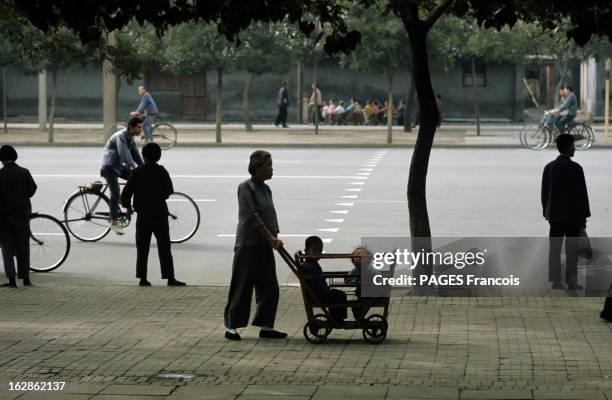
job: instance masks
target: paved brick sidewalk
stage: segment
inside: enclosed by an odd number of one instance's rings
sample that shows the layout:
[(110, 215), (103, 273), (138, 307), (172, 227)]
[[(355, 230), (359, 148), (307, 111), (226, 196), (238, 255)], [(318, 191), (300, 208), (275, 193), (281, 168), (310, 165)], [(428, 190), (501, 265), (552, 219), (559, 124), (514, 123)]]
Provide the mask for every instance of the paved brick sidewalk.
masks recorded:
[[(283, 288), (278, 315), (278, 328), (289, 332), (289, 340), (274, 341), (258, 339), (256, 328), (245, 329), (242, 342), (229, 342), (223, 338), (223, 310), (227, 291), (226, 287), (144, 288), (128, 286), (39, 286), (31, 288), (1, 289), (2, 311), (0, 315), (0, 400), (17, 398), (24, 399), (187, 399), (333, 399), (341, 395), (354, 398), (384, 399), (605, 399), (612, 400), (612, 351), (610, 345), (612, 326), (598, 319), (602, 299), (562, 297), (447, 298), (402, 297), (392, 299), (389, 334), (386, 343), (376, 346), (364, 343), (360, 331), (332, 332), (329, 341), (319, 346), (307, 343), (301, 334), (305, 318), (299, 289)], [(67, 381), (66, 389), (56, 395), (8, 392), (8, 381)], [(160, 378), (159, 373), (193, 373), (192, 379)]]
[[(386, 128), (381, 126), (321, 126), (319, 135), (315, 135), (313, 126), (295, 125), (286, 130), (269, 125), (257, 125), (254, 132), (246, 132), (243, 125), (235, 124), (223, 125), (223, 145), (244, 146), (258, 145), (279, 146), (388, 146)], [(434, 145), (440, 147), (507, 147), (520, 148), (520, 142), (518, 136), (521, 125), (483, 125), (482, 136), (475, 136), (475, 127), (468, 125), (443, 125), (436, 134)], [(101, 124), (58, 124), (54, 138), (54, 145), (84, 145), (88, 146), (101, 145), (105, 142)], [(177, 124), (179, 146), (216, 146), (214, 124)], [(38, 131), (33, 124), (10, 124), (8, 134), (0, 133), (0, 142), (18, 145), (48, 145), (47, 133)], [(416, 130), (410, 133), (403, 132), (402, 127), (393, 127), (393, 146), (413, 146), (416, 140)], [(595, 128), (596, 139), (594, 147), (612, 147), (604, 144), (602, 129)]]

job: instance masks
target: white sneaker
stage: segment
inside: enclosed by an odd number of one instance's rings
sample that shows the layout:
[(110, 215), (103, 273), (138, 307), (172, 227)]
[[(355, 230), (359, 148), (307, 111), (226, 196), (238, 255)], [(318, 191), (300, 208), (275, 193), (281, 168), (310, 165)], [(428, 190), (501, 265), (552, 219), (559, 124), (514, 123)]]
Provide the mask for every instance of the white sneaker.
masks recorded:
[(118, 235), (123, 235), (124, 233), (124, 232), (121, 226), (117, 223), (109, 223), (108, 227), (114, 232)]

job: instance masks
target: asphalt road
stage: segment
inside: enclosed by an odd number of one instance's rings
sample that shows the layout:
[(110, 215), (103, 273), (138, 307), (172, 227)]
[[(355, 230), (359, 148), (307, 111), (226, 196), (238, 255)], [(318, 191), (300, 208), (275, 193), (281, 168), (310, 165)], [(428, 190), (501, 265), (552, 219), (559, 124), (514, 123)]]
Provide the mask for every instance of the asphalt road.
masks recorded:
[[(272, 150), (275, 176), (269, 183), (273, 191), (283, 241), (291, 252), (301, 249), (306, 235), (317, 234), (326, 240), (326, 251), (347, 252), (360, 243), (361, 237), (409, 236), (409, 221), (406, 202), (406, 185), (412, 149), (312, 149), (276, 148)], [(439, 149), (432, 152), (427, 192), (432, 235), (441, 237), (492, 236), (547, 236), (548, 226), (541, 216), (540, 193), (541, 172), (545, 164), (557, 156), (555, 151), (536, 152), (525, 150)], [(177, 278), (199, 285), (227, 285), (229, 281), (237, 216), (236, 187), (247, 175), (248, 157), (252, 148), (176, 148), (164, 153), (161, 162), (173, 176), (175, 189), (189, 194), (197, 200), (203, 216), (203, 222), (196, 236), (187, 242), (173, 246)], [(20, 163), (30, 169), (40, 187), (33, 201), (34, 210), (60, 216), (63, 202), (79, 185), (97, 179), (101, 148), (45, 148), (27, 147), (20, 149)], [(135, 256), (134, 229), (131, 225), (124, 236), (110, 235), (96, 243), (83, 243), (73, 238), (70, 257), (64, 265), (52, 273), (34, 275), (35, 283), (134, 284)], [(591, 236), (609, 236), (612, 224), (611, 203), (612, 152), (605, 150), (591, 150), (577, 153), (575, 160), (583, 165), (587, 179), (593, 217), (589, 218), (588, 231)], [(149, 275), (153, 284), (161, 284), (156, 251), (151, 249)], [(296, 282), (287, 267), (277, 257), (277, 269), (280, 283)]]

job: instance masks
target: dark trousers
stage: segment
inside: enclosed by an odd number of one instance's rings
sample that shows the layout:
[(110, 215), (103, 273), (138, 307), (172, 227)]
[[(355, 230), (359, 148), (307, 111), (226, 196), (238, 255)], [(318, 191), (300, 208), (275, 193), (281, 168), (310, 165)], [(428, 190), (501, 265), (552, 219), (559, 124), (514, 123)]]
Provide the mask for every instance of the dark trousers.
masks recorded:
[(7, 218), (4, 222), (0, 235), (0, 242), (2, 245), (2, 255), (6, 277), (10, 280), (14, 280), (16, 275), (15, 270), (15, 257), (17, 260), (17, 276), (20, 280), (29, 278), (30, 258), (29, 238), (30, 234), (29, 219), (11, 218)]
[(169, 231), (168, 217), (147, 217), (139, 215), (136, 222), (136, 242), (137, 248), (136, 277), (142, 279), (147, 279), (147, 268), (151, 239), (152, 235), (155, 235), (160, 262), (162, 279), (174, 279), (174, 270)]
[(550, 225), (549, 242), (549, 278), (550, 282), (561, 283), (561, 248), (565, 238), (566, 270), (566, 283), (571, 284), (576, 284), (577, 280), (577, 265), (578, 261), (577, 246), (577, 239), (580, 235), (581, 230), (584, 229), (585, 222), (567, 221), (549, 221)]
[[(347, 301), (347, 297), (345, 292), (337, 289), (331, 289), (324, 300), (327, 304), (342, 305), (342, 304), (346, 305)], [(345, 306), (343, 307), (330, 307), (330, 312), (331, 316), (336, 322), (340, 322), (344, 321), (347, 317), (347, 307)]]
[(240, 247), (235, 249), (232, 271), (232, 275), (227, 304), (224, 313), (225, 327), (232, 329), (241, 328), (247, 326), (249, 320), (253, 289), (255, 289), (256, 309), (252, 325), (256, 326), (273, 328), (279, 299), (279, 288), (276, 273), (273, 250), (268, 244), (259, 246), (247, 247)]
[(275, 125), (283, 124), (282, 125), (282, 126), (286, 126), (287, 124), (287, 120), (288, 108), (287, 104), (283, 104), (278, 106), (278, 114), (275, 121)]

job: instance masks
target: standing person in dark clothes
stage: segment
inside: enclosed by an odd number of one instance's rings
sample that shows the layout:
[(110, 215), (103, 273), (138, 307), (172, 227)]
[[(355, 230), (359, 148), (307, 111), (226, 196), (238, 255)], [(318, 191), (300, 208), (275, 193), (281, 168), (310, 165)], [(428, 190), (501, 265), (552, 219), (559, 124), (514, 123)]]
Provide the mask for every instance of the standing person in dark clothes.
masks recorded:
[(289, 101), (288, 90), (288, 80), (282, 80), (282, 85), (278, 93), (277, 98), (278, 113), (277, 117), (275, 121), (275, 127), (282, 123), (282, 127), (287, 128), (287, 118)]
[(550, 224), (549, 277), (553, 289), (562, 289), (563, 285), (561, 281), (561, 247), (565, 237), (566, 265), (566, 282), (569, 290), (575, 290), (582, 289), (577, 283), (577, 269), (578, 255), (576, 249), (576, 240), (586, 228), (586, 219), (591, 216), (584, 173), (582, 167), (577, 163), (571, 160), (575, 152), (574, 137), (568, 134), (560, 134), (555, 141), (560, 154), (555, 160), (547, 164), (544, 170), (542, 179), (541, 198), (543, 210), (543, 215)]
[[(152, 234), (156, 237), (161, 269), (162, 279), (167, 279), (168, 286), (185, 286), (185, 283), (175, 279), (169, 231), (167, 200), (174, 191), (171, 179), (166, 169), (157, 163), (161, 157), (161, 147), (155, 143), (147, 143), (142, 150), (142, 154), (145, 164), (135, 169), (121, 193), (122, 206), (127, 209), (127, 215), (131, 216), (135, 209), (137, 214), (136, 229), (137, 260), (136, 277), (140, 279), (139, 286), (152, 286), (147, 279), (147, 264)], [(134, 209), (132, 209), (132, 195), (134, 199)]]
[(36, 192), (37, 186), (28, 170), (16, 164), (18, 156), (16, 150), (11, 146), (5, 145), (0, 148), (0, 157), (3, 167), (0, 171), (0, 242), (2, 246), (2, 253), (5, 272), (8, 281), (2, 287), (17, 288), (14, 257), (17, 257), (17, 278), (22, 279), (24, 286), (32, 286), (29, 277), (30, 260), (29, 237), (29, 221), (31, 213), (31, 206), (30, 199)]
[(241, 340), (237, 329), (247, 326), (250, 316), (252, 293), (254, 288), (257, 303), (256, 312), (252, 324), (261, 328), (259, 338), (279, 339), (287, 337), (286, 333), (273, 330), (279, 298), (279, 290), (273, 250), (283, 246), (283, 242), (277, 238), (279, 230), (271, 189), (264, 181), (272, 178), (273, 172), (271, 155), (268, 151), (258, 150), (251, 154), (248, 170), (252, 177), (238, 185), (238, 222), (231, 281), (224, 317), (226, 330), (225, 337), (230, 340)]

